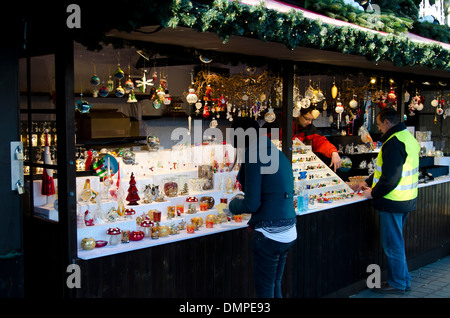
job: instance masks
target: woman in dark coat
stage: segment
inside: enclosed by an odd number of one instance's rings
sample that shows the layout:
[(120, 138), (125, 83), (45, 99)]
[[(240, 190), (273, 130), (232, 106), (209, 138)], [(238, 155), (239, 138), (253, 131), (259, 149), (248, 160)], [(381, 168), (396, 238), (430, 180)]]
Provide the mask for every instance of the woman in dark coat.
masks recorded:
[(237, 150), (244, 151), (244, 161), (241, 165), (237, 178), (241, 185), (245, 196), (237, 196), (230, 201), (229, 208), (231, 213), (236, 214), (248, 213), (252, 216), (247, 224), (254, 230), (251, 242), (251, 248), (253, 255), (255, 291), (257, 297), (268, 298), (281, 298), (281, 281), (289, 248), (293, 245), (297, 237), (296, 226), (296, 215), (293, 203), (294, 183), (292, 167), (288, 159), (270, 140), (266, 135), (259, 135), (259, 124), (254, 120), (248, 117), (236, 119), (232, 126), (233, 129), (241, 128), (245, 131), (249, 129), (257, 132), (246, 139), (245, 145), (239, 146), (239, 142), (235, 139), (233, 143)]

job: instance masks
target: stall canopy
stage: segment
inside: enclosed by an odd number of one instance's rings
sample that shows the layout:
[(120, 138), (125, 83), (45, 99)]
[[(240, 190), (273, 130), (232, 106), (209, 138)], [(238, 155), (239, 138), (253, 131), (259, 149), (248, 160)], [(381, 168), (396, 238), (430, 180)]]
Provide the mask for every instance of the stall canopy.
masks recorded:
[[(135, 42), (182, 46), (197, 52), (202, 51), (226, 53), (235, 53), (258, 57), (350, 67), (397, 72), (446, 78), (450, 77), (450, 45), (407, 33), (399, 35), (372, 30), (350, 23), (334, 19), (277, 1), (261, 1), (255, 0), (231, 1), (222, 0), (193, 2), (180, 0), (169, 2), (153, 1), (130, 5), (128, 1), (122, 1), (123, 10), (116, 6), (120, 19), (114, 19), (110, 8), (99, 18), (92, 13), (96, 10), (91, 4), (83, 18), (83, 27), (75, 32), (76, 40), (91, 49), (99, 49), (102, 45), (112, 43), (118, 46)], [(94, 21), (96, 26), (89, 27)]]
[(28, 46), (41, 49), (57, 45), (58, 34), (61, 30), (61, 25), (68, 31), (65, 36), (69, 36), (91, 50), (100, 50), (104, 45), (112, 44), (116, 47), (128, 45), (138, 46), (154, 45), (183, 47), (186, 54), (202, 52), (229, 54), (234, 53), (249, 56), (330, 65), (449, 78), (450, 74), (450, 45), (420, 37), (409, 33), (395, 34), (371, 30), (354, 24), (334, 19), (277, 1), (244, 0), (240, 1), (217, 0), (211, 1), (206, 0), (188, 1), (184, 0), (164, 1), (160, 0), (142, 1), (119, 0), (105, 6), (102, 2), (82, 1), (78, 2), (81, 14), (81, 27), (67, 30), (66, 21), (69, 15), (67, 8), (70, 2), (66, 1), (56, 3), (51, 11), (37, 3), (18, 9), (17, 23), (23, 26), (25, 21), (28, 34), (25, 41)]

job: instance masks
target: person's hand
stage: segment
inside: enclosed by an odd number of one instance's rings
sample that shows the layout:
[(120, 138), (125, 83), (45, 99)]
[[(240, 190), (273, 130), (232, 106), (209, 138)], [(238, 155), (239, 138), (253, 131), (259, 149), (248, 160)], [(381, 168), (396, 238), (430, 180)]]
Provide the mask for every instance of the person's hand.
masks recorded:
[(342, 160), (341, 159), (338, 153), (339, 152), (333, 152), (331, 156), (331, 162), (330, 167), (334, 166), (334, 172), (341, 167)]
[(372, 198), (371, 191), (372, 193), (372, 188), (370, 187), (364, 187), (363, 193), (365, 198), (371, 199)]
[(362, 190), (363, 190), (368, 187), (368, 184), (364, 181), (357, 183), (350, 186), (353, 191), (358, 192)]

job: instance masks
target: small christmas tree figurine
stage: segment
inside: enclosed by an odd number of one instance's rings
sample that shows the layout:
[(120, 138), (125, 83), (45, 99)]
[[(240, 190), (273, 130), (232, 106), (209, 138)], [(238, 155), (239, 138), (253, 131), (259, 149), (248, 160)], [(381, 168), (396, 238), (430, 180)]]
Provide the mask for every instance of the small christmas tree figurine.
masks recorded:
[(136, 187), (136, 183), (135, 178), (133, 173), (132, 172), (130, 179), (130, 183), (129, 181), (130, 186), (128, 189), (128, 194), (126, 198), (127, 201), (129, 202), (128, 205), (138, 205), (137, 201), (141, 199), (140, 198), (138, 194), (138, 190)]

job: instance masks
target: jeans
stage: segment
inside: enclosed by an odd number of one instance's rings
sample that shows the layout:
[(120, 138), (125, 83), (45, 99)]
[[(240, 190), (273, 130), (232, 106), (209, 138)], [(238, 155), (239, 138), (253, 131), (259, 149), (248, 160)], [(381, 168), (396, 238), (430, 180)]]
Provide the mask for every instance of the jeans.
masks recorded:
[(388, 282), (390, 286), (402, 290), (410, 287), (410, 274), (409, 274), (406, 260), (405, 247), (402, 231), (409, 213), (392, 213), (379, 211), (380, 219), (380, 225), (381, 229), (382, 245), (387, 258), (387, 264)]
[(282, 298), (281, 287), (281, 282), (284, 269), (289, 248), (293, 245), (295, 241), (288, 243), (281, 243), (267, 238), (260, 232), (254, 230), (251, 242), (251, 249), (253, 253), (253, 265), (255, 289), (256, 298)]

